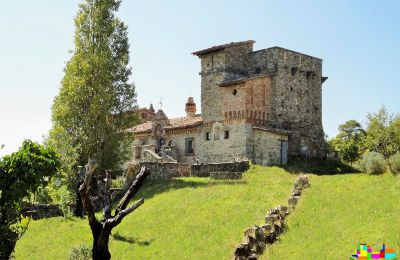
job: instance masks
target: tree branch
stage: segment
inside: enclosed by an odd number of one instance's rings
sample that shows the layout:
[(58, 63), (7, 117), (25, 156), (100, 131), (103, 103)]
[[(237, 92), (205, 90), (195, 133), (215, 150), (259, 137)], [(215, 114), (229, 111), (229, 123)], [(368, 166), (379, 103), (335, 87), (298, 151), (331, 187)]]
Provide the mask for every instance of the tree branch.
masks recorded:
[(132, 184), (119, 203), (115, 211), (115, 216), (116, 216), (126, 208), (130, 201), (136, 193), (137, 193), (147, 177), (150, 173), (148, 169), (147, 170), (145, 166), (142, 166), (142, 167), (134, 182)]
[(121, 223), (122, 219), (129, 214), (135, 210), (144, 203), (144, 198), (142, 198), (130, 207), (119, 212), (114, 218), (110, 219), (107, 220), (107, 225), (108, 223), (113, 227), (114, 227)]
[(86, 166), (86, 174), (85, 179), (82, 185), (80, 186), (79, 191), (81, 195), (82, 203), (87, 213), (88, 217), (89, 223), (92, 224), (98, 223), (97, 219), (96, 219), (94, 210), (92, 204), (90, 200), (90, 187), (92, 179), (93, 174), (98, 165), (96, 161), (94, 160), (89, 160), (88, 164)]

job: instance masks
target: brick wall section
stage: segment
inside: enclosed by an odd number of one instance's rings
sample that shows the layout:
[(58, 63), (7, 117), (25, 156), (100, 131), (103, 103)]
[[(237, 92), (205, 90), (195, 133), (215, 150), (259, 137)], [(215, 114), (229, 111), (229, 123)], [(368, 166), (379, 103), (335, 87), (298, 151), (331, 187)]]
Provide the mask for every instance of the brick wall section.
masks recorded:
[(240, 83), (221, 87), (223, 95), (223, 108), (224, 118), (227, 119), (246, 118), (253, 119), (268, 120), (271, 113), (271, 78), (267, 76), (260, 76)]

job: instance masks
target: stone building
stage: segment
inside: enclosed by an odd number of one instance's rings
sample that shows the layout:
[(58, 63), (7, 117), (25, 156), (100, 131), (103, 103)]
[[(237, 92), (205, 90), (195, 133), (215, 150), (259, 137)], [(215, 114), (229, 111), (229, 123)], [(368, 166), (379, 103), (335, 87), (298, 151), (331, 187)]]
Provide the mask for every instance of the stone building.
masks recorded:
[(152, 119), (135, 127), (134, 156), (135, 160), (165, 160), (192, 163), (198, 162), (207, 163), (230, 161), (240, 158), (247, 158), (258, 164), (269, 165), (285, 164), (288, 158), (299, 156), (310, 157), (325, 157), (324, 133), (322, 126), (322, 84), (327, 78), (322, 76), (322, 60), (314, 57), (279, 47), (274, 47), (253, 51), (254, 40), (219, 45), (191, 53), (201, 59), (201, 102), (202, 114), (196, 114), (196, 105), (192, 97), (189, 97), (185, 105), (186, 117), (168, 119), (162, 110), (157, 111)]

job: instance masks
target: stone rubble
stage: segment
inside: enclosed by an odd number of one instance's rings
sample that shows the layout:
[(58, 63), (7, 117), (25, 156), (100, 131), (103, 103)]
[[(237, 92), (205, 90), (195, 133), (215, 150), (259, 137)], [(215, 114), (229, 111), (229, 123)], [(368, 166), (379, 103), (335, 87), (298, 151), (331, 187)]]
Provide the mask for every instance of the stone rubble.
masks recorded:
[(233, 259), (238, 260), (258, 259), (258, 258), (264, 251), (267, 246), (272, 244), (279, 239), (279, 236), (286, 231), (285, 219), (295, 207), (301, 195), (304, 188), (310, 187), (307, 176), (301, 174), (296, 180), (291, 194), (288, 200), (288, 206), (283, 205), (270, 209), (265, 217), (265, 224), (261, 226), (255, 225), (244, 230), (244, 240), (236, 247), (233, 255)]

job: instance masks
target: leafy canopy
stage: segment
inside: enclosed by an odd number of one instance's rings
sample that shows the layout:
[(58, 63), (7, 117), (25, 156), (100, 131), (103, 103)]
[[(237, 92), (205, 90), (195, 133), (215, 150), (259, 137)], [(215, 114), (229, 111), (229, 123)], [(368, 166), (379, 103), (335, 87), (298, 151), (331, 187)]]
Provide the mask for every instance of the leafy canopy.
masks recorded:
[(53, 175), (57, 172), (59, 165), (58, 157), (54, 151), (29, 140), (25, 140), (18, 152), (13, 153), (4, 157), (0, 161), (0, 252), (0, 259), (8, 259), (13, 251), (16, 242), (21, 235), (22, 230), (16, 224), (19, 219), (18, 212), (20, 204), (25, 197), (32, 193), (34, 193), (41, 187), (47, 185)]
[(115, 168), (126, 158), (126, 134), (125, 129), (133, 125), (136, 120), (132, 112), (136, 107), (136, 95), (134, 85), (128, 81), (132, 71), (129, 66), (129, 46), (126, 25), (115, 16), (121, 2), (116, 0), (85, 0), (79, 7), (75, 20), (74, 48), (71, 59), (67, 63), (59, 94), (55, 99), (52, 108), (52, 116), (53, 126), (47, 143), (54, 147), (61, 155), (61, 160), (64, 172), (71, 175), (78, 165), (84, 165), (89, 157), (94, 158), (99, 162), (100, 169)]

